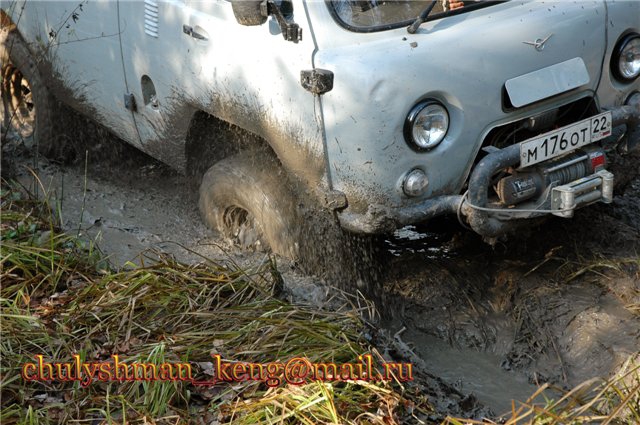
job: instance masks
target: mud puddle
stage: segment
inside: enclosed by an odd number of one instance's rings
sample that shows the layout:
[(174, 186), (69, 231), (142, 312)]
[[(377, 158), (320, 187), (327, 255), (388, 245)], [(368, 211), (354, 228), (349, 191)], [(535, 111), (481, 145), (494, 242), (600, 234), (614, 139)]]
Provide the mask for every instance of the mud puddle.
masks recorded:
[(432, 373), (451, 385), (463, 394), (473, 394), (481, 404), (490, 407), (493, 412), (500, 413), (508, 412), (511, 408), (511, 400), (518, 400), (525, 401), (536, 391), (537, 387), (528, 382), (528, 378), (525, 374), (518, 372), (513, 373), (505, 370), (501, 367), (501, 357), (490, 352), (476, 350), (468, 348), (454, 348), (441, 339), (413, 329), (404, 333), (405, 339), (412, 341), (416, 344), (416, 353), (424, 360), (426, 368)]
[[(409, 345), (427, 374), (436, 377), (440, 414), (499, 414), (511, 409), (511, 400), (526, 400), (539, 384), (547, 382), (566, 389), (592, 377), (610, 375), (628, 356), (640, 350), (640, 313), (629, 306), (640, 304), (640, 214), (640, 179), (634, 178), (612, 206), (597, 206), (577, 212), (575, 220), (551, 220), (516, 237), (491, 247), (450, 219), (436, 220), (426, 226), (406, 228), (387, 239), (385, 248), (391, 254), (384, 283), (387, 312), (391, 317), (385, 326), (392, 334), (404, 326), (403, 341)], [(48, 193), (61, 214), (63, 227), (69, 232), (78, 232), (97, 244), (116, 267), (141, 260), (138, 254), (146, 251), (151, 257), (161, 252), (186, 262), (213, 261), (233, 262), (247, 268), (268, 260), (263, 253), (240, 250), (204, 226), (197, 210), (196, 193), (187, 179), (149, 158), (120, 147), (116, 156), (63, 166), (42, 159), (35, 161), (29, 150), (20, 147), (3, 153), (12, 162), (12, 175), (26, 187)], [(321, 306), (331, 302), (329, 287), (319, 279), (300, 273), (293, 264), (281, 259), (278, 263), (291, 299)], [(27, 167), (37, 170), (40, 181), (35, 180)]]
[[(573, 221), (549, 220), (537, 228), (491, 247), (474, 235), (460, 230), (453, 220), (437, 220), (427, 226), (405, 229), (389, 242), (395, 255), (385, 287), (393, 319), (385, 325), (393, 332), (406, 327), (402, 338), (424, 362), (428, 370), (465, 394), (472, 394), (497, 415), (511, 411), (511, 401), (526, 401), (539, 385), (547, 383), (560, 390), (566, 390), (595, 377), (607, 378), (629, 358), (640, 351), (640, 318), (636, 309), (640, 298), (640, 229), (635, 214), (623, 208), (630, 220), (617, 219), (624, 216), (618, 207), (615, 217), (607, 206), (594, 206), (589, 210), (579, 211)], [(637, 205), (637, 177), (618, 201), (621, 205)], [(437, 247), (431, 244), (434, 233), (439, 241)], [(558, 393), (549, 392), (545, 396), (558, 399)]]
[(184, 261), (197, 261), (198, 255), (220, 257), (225, 247), (206, 243), (208, 229), (198, 221), (191, 194), (183, 190), (179, 177), (150, 166), (130, 170), (124, 175), (113, 170), (119, 177), (110, 180), (90, 169), (85, 176), (82, 167), (70, 169), (53, 164), (41, 162), (38, 168), (39, 182), (27, 173), (20, 173), (18, 181), (32, 192), (38, 192), (50, 199), (53, 208), (58, 209), (62, 226), (67, 232), (78, 233), (94, 243), (106, 254), (113, 265), (120, 267), (129, 262), (140, 263), (139, 253), (146, 251), (168, 252)]
[[(241, 249), (205, 226), (201, 220), (197, 206), (197, 194), (190, 179), (175, 172), (168, 167), (127, 146), (119, 146), (113, 157), (91, 158), (85, 163), (79, 160), (72, 165), (63, 165), (34, 155), (32, 151), (15, 142), (11, 149), (3, 148), (3, 177), (15, 180), (29, 192), (47, 200), (60, 219), (60, 224), (67, 233), (79, 235), (91, 249), (99, 249), (115, 268), (144, 264), (146, 258), (154, 259), (161, 255), (169, 255), (182, 262), (193, 263), (211, 261), (224, 264), (234, 264), (244, 269), (257, 268), (271, 260), (264, 252)], [(287, 285), (289, 298), (319, 306), (329, 302), (328, 291), (320, 281), (299, 272), (287, 259), (279, 258), (277, 264)]]

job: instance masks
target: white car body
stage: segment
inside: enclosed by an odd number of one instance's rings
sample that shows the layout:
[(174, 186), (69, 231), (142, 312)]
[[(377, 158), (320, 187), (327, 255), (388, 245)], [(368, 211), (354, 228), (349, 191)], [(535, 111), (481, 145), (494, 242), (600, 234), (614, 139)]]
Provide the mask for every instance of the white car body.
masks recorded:
[[(611, 109), (615, 127), (622, 127), (630, 145), (637, 145), (640, 80), (622, 81), (611, 74), (613, 53), (623, 37), (640, 33), (640, 1), (511, 1), (432, 16), (412, 35), (405, 24), (378, 31), (355, 31), (342, 23), (329, 2), (293, 0), (293, 19), (302, 29), (301, 41), (285, 41), (273, 15), (263, 25), (245, 26), (237, 23), (229, 0), (52, 1), (15, 0), (2, 6), (42, 65), (52, 91), (126, 141), (179, 170), (189, 166), (189, 138), (195, 115), (206, 114), (251, 132), (268, 142), (286, 170), (314, 193), (319, 205), (335, 209), (344, 228), (358, 233), (379, 233), (446, 213), (464, 214), (478, 233), (491, 237), (501, 233), (513, 219), (546, 214), (554, 207), (559, 216), (573, 210), (571, 206), (550, 206), (551, 195), (520, 205), (524, 213), (509, 218), (493, 216), (486, 206), (508, 209), (494, 199), (477, 206), (470, 178), (497, 129), (522, 122), (576, 102), (590, 107), (583, 118)], [(449, 125), (445, 138), (432, 149), (416, 150), (402, 133), (408, 112), (426, 98), (437, 102), (448, 111)], [(334, 74), (331, 90), (313, 94), (301, 85), (301, 71), (322, 70)], [(403, 188), (413, 169), (423, 173), (428, 183), (421, 193), (409, 196)], [(527, 135), (534, 137), (558, 126), (552, 124)], [(495, 150), (519, 143), (521, 139), (500, 144)], [(525, 212), (538, 207), (541, 214)], [(587, 201), (607, 200), (605, 195)], [(517, 170), (517, 160), (507, 165)], [(487, 230), (487, 220), (497, 225)], [(597, 190), (604, 191), (604, 177)]]

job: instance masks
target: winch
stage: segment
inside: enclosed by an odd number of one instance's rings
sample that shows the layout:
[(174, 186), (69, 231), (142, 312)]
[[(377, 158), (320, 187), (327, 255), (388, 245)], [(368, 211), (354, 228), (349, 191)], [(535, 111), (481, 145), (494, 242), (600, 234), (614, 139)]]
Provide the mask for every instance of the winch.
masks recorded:
[(557, 188), (604, 170), (606, 163), (606, 156), (602, 149), (595, 147), (575, 151), (558, 159), (546, 162), (534, 167), (521, 170), (516, 170), (510, 175), (499, 180), (495, 189), (502, 204), (506, 206), (512, 206), (533, 198), (541, 196), (550, 188)]

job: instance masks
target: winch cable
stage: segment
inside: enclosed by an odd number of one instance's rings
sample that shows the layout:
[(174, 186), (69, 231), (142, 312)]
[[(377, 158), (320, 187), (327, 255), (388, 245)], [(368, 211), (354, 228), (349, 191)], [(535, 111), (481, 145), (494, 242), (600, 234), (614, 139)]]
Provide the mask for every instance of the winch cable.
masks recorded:
[(459, 224), (464, 228), (468, 230), (473, 231), (473, 230), (468, 224), (464, 222), (462, 214), (462, 209), (466, 199), (468, 193), (467, 189), (462, 196), (458, 205), (456, 213)]

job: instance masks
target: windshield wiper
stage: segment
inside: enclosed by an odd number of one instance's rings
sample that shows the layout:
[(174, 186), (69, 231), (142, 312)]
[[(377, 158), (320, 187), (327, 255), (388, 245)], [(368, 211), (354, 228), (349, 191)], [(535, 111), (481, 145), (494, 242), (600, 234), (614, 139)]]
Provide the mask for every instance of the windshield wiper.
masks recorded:
[(424, 23), (435, 6), (438, 0), (432, 0), (430, 4), (420, 13), (416, 19), (407, 29), (408, 33), (413, 34), (415, 33), (422, 23)]

